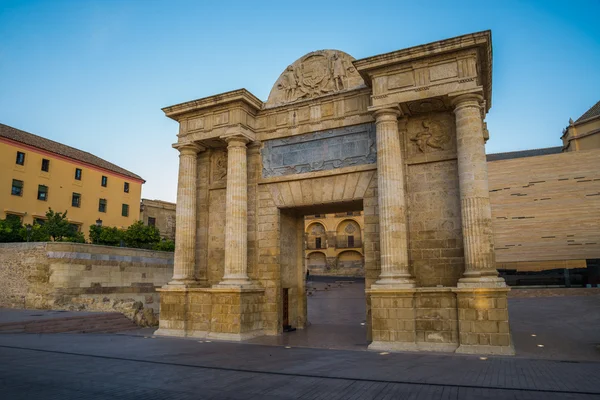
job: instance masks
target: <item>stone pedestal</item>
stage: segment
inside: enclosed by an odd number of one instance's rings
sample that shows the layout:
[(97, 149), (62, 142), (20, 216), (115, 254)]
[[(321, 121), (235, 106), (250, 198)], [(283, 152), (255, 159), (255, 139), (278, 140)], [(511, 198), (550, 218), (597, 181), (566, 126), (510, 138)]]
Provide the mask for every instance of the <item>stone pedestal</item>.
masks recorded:
[(372, 342), (368, 349), (383, 351), (423, 351), (452, 352), (472, 354), (488, 354), (515, 355), (509, 331), (507, 301), (508, 288), (415, 288), (386, 290), (380, 289), (366, 290), (370, 300), (372, 316)]
[(509, 330), (507, 296), (510, 288), (460, 288), (452, 290), (457, 294), (458, 309), (459, 339), (460, 345), (456, 351), (457, 353), (514, 355), (515, 353)]
[(366, 289), (366, 294), (370, 297), (371, 311), (372, 342), (369, 346), (369, 350), (402, 351), (417, 351), (415, 321), (415, 297), (416, 289), (379, 289)]
[(199, 288), (171, 287), (167, 286), (159, 290), (161, 298), (161, 304), (159, 328), (154, 334), (164, 336), (192, 337), (236, 341), (244, 340), (264, 334), (261, 317), (261, 301), (265, 290), (259, 289), (225, 288)]

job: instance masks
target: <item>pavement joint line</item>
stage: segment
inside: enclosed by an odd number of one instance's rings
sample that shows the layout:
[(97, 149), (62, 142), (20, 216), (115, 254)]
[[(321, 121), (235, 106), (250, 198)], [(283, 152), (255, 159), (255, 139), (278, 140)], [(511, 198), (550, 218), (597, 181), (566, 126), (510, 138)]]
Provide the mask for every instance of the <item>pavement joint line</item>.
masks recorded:
[(600, 395), (600, 391), (593, 392), (589, 391), (575, 391), (544, 389), (522, 388), (493, 386), (473, 385), (466, 385), (446, 383), (417, 382), (394, 380), (343, 377), (293, 373), (253, 370), (240, 368), (222, 367), (157, 361), (120, 357), (78, 353), (55, 350), (40, 349), (16, 346), (0, 345), (0, 348), (4, 348), (17, 350), (34, 351), (46, 353), (67, 355), (112, 360), (135, 362), (150, 364), (215, 370), (283, 376), (309, 378), (352, 381), (357, 382), (369, 382), (399, 384), (423, 386), (447, 387), (477, 389), (486, 389), (508, 391), (520, 391), (525, 392), (548, 393), (574, 394), (581, 395)]

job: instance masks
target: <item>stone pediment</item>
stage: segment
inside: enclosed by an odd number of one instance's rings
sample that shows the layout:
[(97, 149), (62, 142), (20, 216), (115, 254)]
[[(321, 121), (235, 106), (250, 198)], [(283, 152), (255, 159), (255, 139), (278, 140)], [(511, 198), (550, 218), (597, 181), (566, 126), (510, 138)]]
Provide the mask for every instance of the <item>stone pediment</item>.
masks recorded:
[(265, 104), (267, 108), (328, 95), (337, 92), (351, 90), (357, 88), (364, 87), (365, 83), (353, 64), (354, 58), (346, 53), (336, 50), (321, 50), (309, 53), (297, 60), (286, 68), (280, 76), (273, 87)]

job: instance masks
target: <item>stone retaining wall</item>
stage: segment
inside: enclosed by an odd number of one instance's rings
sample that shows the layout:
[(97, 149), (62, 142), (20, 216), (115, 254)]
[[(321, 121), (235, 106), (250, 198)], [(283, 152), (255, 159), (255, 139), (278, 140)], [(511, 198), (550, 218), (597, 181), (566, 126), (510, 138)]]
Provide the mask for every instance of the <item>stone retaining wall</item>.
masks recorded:
[(106, 310), (108, 305), (127, 299), (132, 299), (157, 312), (160, 302), (156, 289), (166, 284), (173, 274), (173, 253), (145, 250), (83, 244), (48, 242), (46, 243), (12, 243), (0, 244), (0, 307), (48, 309), (81, 308), (93, 310)]

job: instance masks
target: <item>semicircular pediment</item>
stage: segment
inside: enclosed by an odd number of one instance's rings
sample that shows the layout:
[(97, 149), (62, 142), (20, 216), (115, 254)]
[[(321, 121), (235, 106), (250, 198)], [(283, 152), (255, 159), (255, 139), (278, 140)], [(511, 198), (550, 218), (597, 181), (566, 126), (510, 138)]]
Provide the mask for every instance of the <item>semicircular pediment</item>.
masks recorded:
[(351, 90), (365, 85), (363, 80), (352, 63), (355, 59), (346, 53), (338, 50), (319, 50), (307, 54), (288, 66), (278, 79), (272, 88), (264, 107), (272, 107), (318, 97), (341, 91)]

